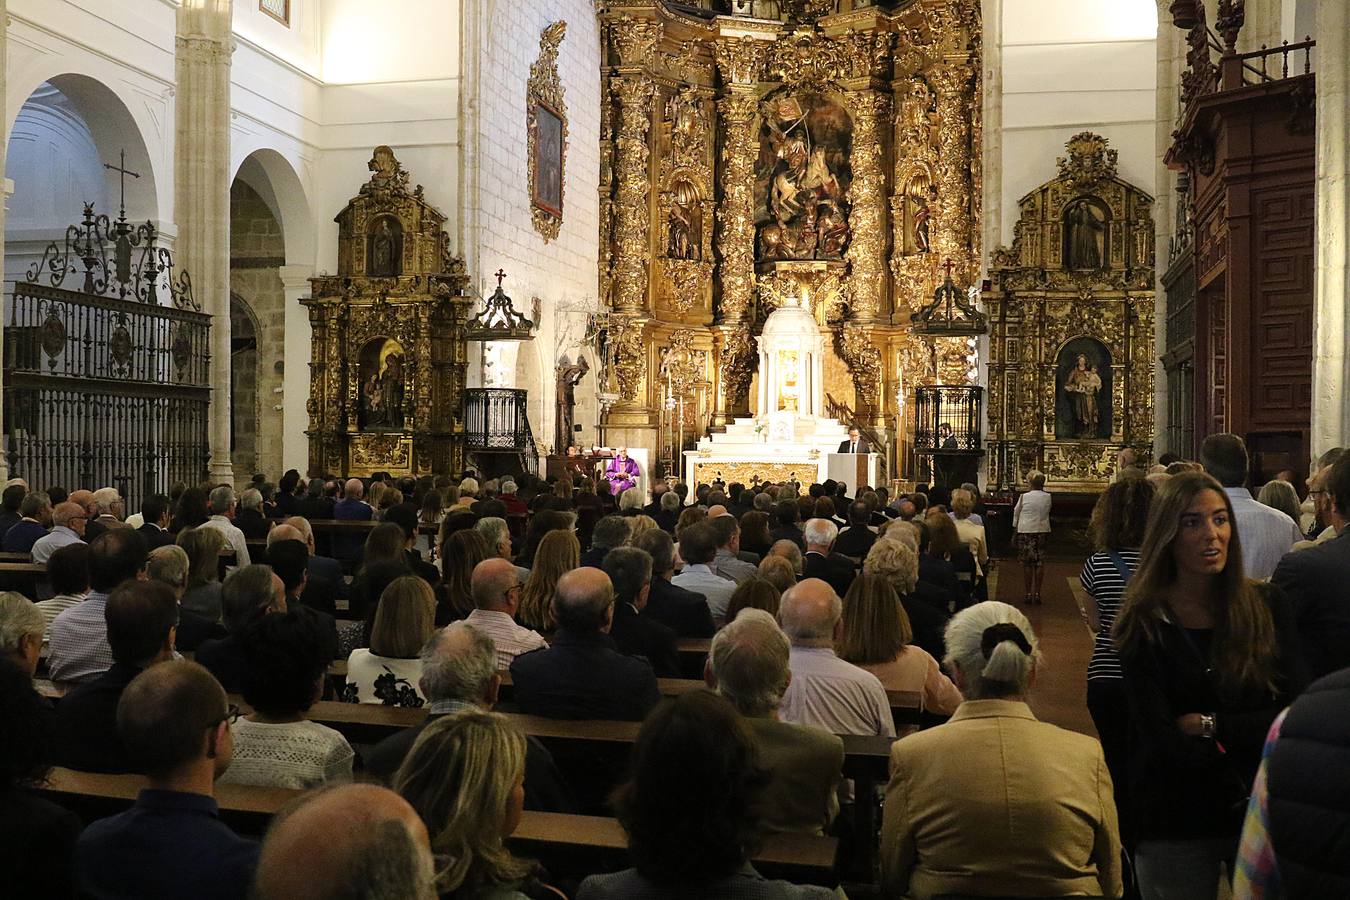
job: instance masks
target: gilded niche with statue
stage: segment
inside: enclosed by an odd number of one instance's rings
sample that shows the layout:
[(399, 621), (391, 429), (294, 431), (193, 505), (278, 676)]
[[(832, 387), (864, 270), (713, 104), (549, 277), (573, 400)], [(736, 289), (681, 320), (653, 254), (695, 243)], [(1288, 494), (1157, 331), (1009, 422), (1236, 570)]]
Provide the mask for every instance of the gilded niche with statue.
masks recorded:
[(986, 300), (993, 329), (990, 345), (988, 422), (995, 452), (989, 480), (996, 485), (1019, 486), (1032, 468), (1045, 472), (1049, 486), (1070, 490), (1101, 490), (1113, 476), (1118, 451), (1130, 446), (1144, 459), (1151, 458), (1154, 438), (1154, 228), (1151, 216), (1153, 198), (1117, 176), (1117, 154), (1101, 136), (1086, 131), (1071, 138), (1058, 162), (1059, 176), (1022, 198), (1012, 246), (994, 251)]
[(388, 146), (376, 147), (369, 165), (372, 176), (335, 219), (339, 226), (338, 273), (311, 278), (311, 297), (300, 301), (308, 308), (312, 327), (310, 396), (309, 400), (310, 476), (328, 473), (362, 476), (381, 471), (397, 474), (446, 473), (462, 468), (464, 435), (462, 409), (467, 361), (466, 325), (473, 300), (465, 295), (467, 280), (462, 261), (450, 255), (444, 216), (424, 200), (421, 184), (409, 189), (409, 177)]
[[(978, 275), (981, 177), (981, 25), (979, 0), (941, 0), (879, 5), (861, 0), (627, 0), (602, 6), (601, 235), (600, 294), (624, 325), (607, 391), (616, 398), (603, 415), (604, 442), (614, 446), (645, 446), (656, 460), (690, 448), (709, 431), (756, 413), (756, 339), (769, 312), (784, 305), (802, 305), (816, 319), (826, 344), (821, 374), (835, 414), (864, 425), (886, 440), (891, 473), (905, 456), (907, 391), (938, 376), (934, 365), (906, 366), (910, 314), (923, 307), (943, 280), (943, 263), (950, 258), (956, 283), (969, 286)], [(665, 379), (668, 342), (675, 334), (688, 334), (701, 370), (677, 381)], [(692, 424), (679, 410), (700, 410), (704, 418)]]

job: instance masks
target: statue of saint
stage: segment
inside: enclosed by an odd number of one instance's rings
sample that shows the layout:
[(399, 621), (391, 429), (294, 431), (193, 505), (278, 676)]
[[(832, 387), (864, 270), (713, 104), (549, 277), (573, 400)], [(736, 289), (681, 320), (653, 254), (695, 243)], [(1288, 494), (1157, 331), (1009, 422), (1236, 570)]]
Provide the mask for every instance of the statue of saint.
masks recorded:
[(923, 197), (914, 198), (913, 226), (913, 238), (916, 253), (931, 253), (930, 228), (930, 219), (931, 213), (927, 202)]
[(555, 452), (561, 453), (572, 446), (574, 429), (575, 387), (589, 370), (589, 364), (585, 358), (579, 356), (577, 363), (573, 365), (565, 355), (557, 366), (556, 391), (556, 407), (557, 411), (555, 439)]
[(1098, 394), (1102, 387), (1102, 382), (1095, 366), (1089, 367), (1085, 356), (1080, 354), (1076, 360), (1076, 365), (1066, 378), (1064, 389), (1068, 395), (1073, 411), (1078, 437), (1087, 438), (1096, 437), (1099, 422), (1098, 403)]
[(699, 258), (699, 245), (697, 211), (698, 198), (695, 190), (691, 184), (682, 181), (677, 183), (673, 194), (668, 223), (667, 257), (671, 259), (693, 260)]
[(367, 274), (371, 277), (394, 277), (400, 275), (401, 265), (401, 236), (392, 228), (388, 217), (381, 217), (370, 237), (367, 267)]
[(1070, 205), (1065, 215), (1066, 245), (1066, 267), (1073, 270), (1096, 270), (1104, 267), (1106, 256), (1105, 250), (1106, 224), (1096, 205), (1087, 199), (1081, 199)]

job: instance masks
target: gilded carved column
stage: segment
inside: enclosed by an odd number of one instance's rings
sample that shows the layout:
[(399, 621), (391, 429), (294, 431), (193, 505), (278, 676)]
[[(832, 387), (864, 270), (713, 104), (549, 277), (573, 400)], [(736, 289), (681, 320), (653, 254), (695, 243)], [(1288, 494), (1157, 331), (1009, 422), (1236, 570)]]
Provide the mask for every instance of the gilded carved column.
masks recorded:
[(885, 176), (883, 170), (884, 133), (891, 108), (890, 98), (882, 93), (868, 90), (848, 93), (848, 105), (853, 121), (852, 183), (849, 191), (851, 240), (847, 255), (850, 266), (852, 320), (861, 324), (880, 321), (886, 298), (887, 242)]
[(617, 141), (616, 165), (617, 187), (615, 207), (615, 243), (613, 257), (613, 305), (617, 312), (633, 315), (641, 314), (647, 310), (650, 219), (649, 141), (654, 85), (646, 76), (623, 76), (613, 83), (612, 88), (618, 101), (620, 126)]
[(183, 269), (191, 274), (195, 295), (212, 318), (211, 337), (211, 403), (208, 415), (209, 472), (212, 480), (233, 480), (230, 447), (231, 403), (231, 330), (229, 302), (230, 164), (229, 116), (230, 112), (231, 0), (184, 0), (177, 14), (176, 69), (175, 216), (178, 227), (176, 249)]
[(973, 187), (971, 145), (972, 72), (964, 59), (956, 61), (949, 60), (931, 72), (931, 81), (937, 93), (937, 115), (941, 125), (938, 136), (939, 149), (936, 169), (939, 211), (933, 246), (940, 259), (950, 258), (956, 265), (953, 275), (957, 284), (969, 284), (974, 280), (976, 264), (971, 247), (971, 199)]
[(754, 266), (755, 229), (753, 188), (758, 142), (754, 127), (759, 98), (758, 84), (765, 55), (765, 42), (747, 37), (718, 41), (715, 55), (724, 82), (730, 86), (729, 93), (717, 102), (723, 129), (721, 172), (723, 198), (718, 211), (717, 232), (718, 280), (721, 292), (716, 316), (717, 330), (715, 337), (719, 388), (716, 400), (715, 418), (720, 423), (730, 422), (737, 414), (748, 414), (748, 393), (755, 353), (749, 325), (753, 320), (756, 288)]
[[(646, 403), (647, 369), (644, 335), (649, 310), (651, 197), (651, 129), (655, 86), (649, 70), (663, 31), (659, 22), (623, 16), (611, 23), (610, 37), (617, 64), (608, 86), (615, 100), (613, 119), (615, 124), (612, 178), (615, 182), (610, 277), (611, 305), (616, 315), (611, 321), (610, 331), (619, 402), (606, 414), (605, 427), (649, 427), (651, 415)], [(625, 436), (612, 435), (606, 439), (616, 443), (642, 443)]]

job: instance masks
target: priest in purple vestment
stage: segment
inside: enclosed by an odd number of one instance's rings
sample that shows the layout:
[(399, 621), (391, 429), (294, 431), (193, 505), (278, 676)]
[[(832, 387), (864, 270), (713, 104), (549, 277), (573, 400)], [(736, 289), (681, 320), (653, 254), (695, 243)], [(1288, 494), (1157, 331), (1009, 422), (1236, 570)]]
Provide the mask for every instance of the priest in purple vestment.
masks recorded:
[(618, 448), (616, 455), (606, 466), (605, 477), (611, 487), (613, 495), (617, 498), (623, 491), (636, 486), (639, 473), (638, 463), (628, 457), (626, 448)]

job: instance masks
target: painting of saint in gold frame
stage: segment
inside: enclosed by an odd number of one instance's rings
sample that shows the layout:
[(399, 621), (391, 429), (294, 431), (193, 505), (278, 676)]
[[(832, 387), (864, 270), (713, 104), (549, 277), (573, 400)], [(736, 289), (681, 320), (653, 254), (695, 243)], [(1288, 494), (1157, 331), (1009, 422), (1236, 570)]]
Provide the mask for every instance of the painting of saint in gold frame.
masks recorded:
[(532, 167), (532, 205), (558, 218), (562, 217), (563, 187), (564, 118), (561, 113), (544, 103), (534, 102), (531, 112), (532, 127), (535, 133), (534, 155), (530, 163)]
[(359, 369), (360, 385), (358, 427), (364, 432), (381, 432), (400, 431), (404, 430), (405, 350), (399, 342), (390, 338), (377, 338), (368, 342), (361, 352)]

